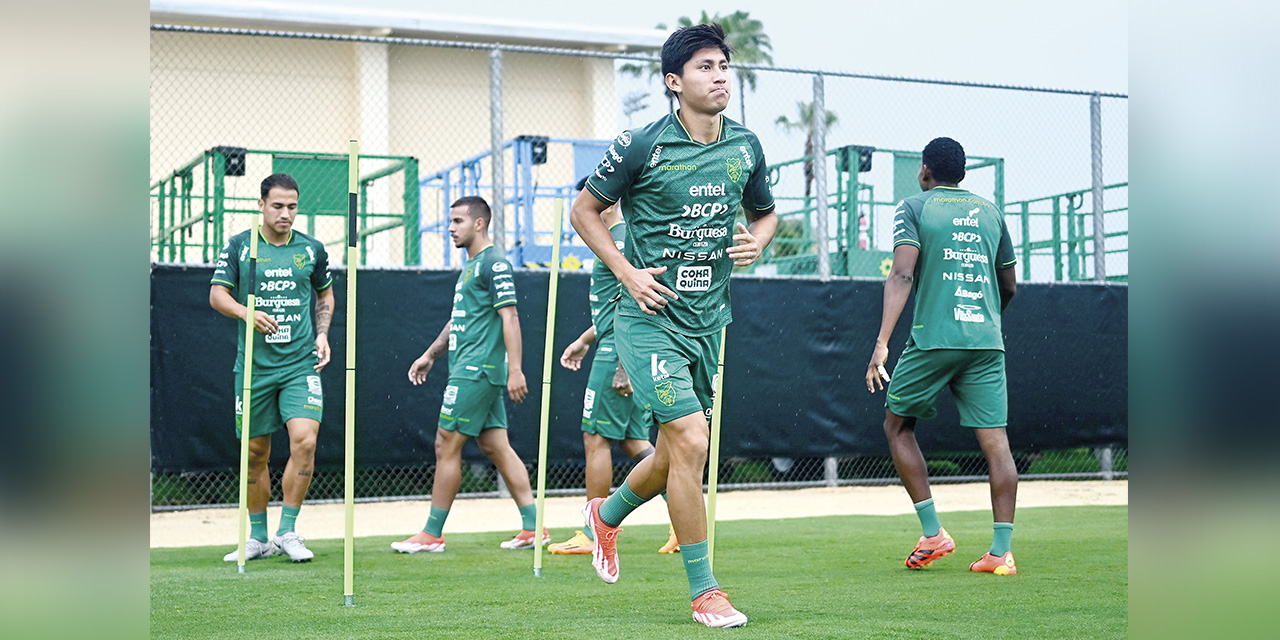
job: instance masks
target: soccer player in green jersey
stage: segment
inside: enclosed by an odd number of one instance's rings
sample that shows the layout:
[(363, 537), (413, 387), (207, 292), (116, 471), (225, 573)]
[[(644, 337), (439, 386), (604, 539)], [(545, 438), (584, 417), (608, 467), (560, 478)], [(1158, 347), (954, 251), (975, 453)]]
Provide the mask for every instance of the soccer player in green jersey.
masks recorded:
[[(689, 580), (694, 620), (712, 627), (734, 627), (747, 623), (747, 617), (731, 605), (712, 574), (707, 555), (707, 526), (701, 479), (708, 452), (709, 428), (721, 329), (731, 321), (729, 278), (732, 267), (752, 264), (772, 240), (777, 224), (764, 154), (754, 133), (721, 115), (730, 100), (729, 49), (720, 25), (687, 26), (671, 34), (661, 55), (665, 86), (680, 100), (680, 110), (642, 128), (626, 131), (615, 139), (574, 204), (570, 217), (576, 230), (625, 287), (614, 322), (619, 356), (641, 405), (653, 411), (659, 430), (654, 453), (637, 464), (613, 496), (590, 500), (584, 514), (597, 542), (592, 564), (606, 584), (618, 580), (616, 538), (621, 521), (634, 509), (666, 490), (669, 512)], [(617, 249), (599, 213), (621, 198), (630, 236), (625, 255)], [(740, 205), (751, 226), (734, 223)]]
[[(455, 286), (451, 317), (437, 338), (411, 366), (407, 376), (413, 385), (422, 385), (436, 360), (449, 352), (449, 375), (439, 418), (435, 444), (436, 464), (429, 517), (423, 530), (403, 541), (392, 543), (391, 548), (401, 553), (444, 552), (443, 526), (461, 483), (462, 448), (468, 439), (474, 437), (481, 451), (493, 462), (504, 479), (521, 515), (522, 529), (512, 540), (501, 543), (503, 549), (532, 548), (538, 538), (535, 534), (536, 509), (527, 468), (510, 445), (507, 434), (507, 415), (501, 392), (504, 385), (512, 401), (520, 404), (529, 393), (522, 369), (522, 341), (516, 305), (517, 299), (511, 263), (494, 247), (487, 232), (492, 217), (488, 203), (480, 197), (467, 196), (451, 204), (449, 232), (456, 247), (464, 248), (469, 255)], [(549, 537), (544, 528), (541, 544), (548, 544)]]
[[(247, 560), (283, 553), (295, 562), (306, 562), (315, 557), (293, 528), (313, 476), (316, 441), (323, 411), (323, 390), (319, 373), (331, 359), (327, 335), (336, 303), (324, 244), (292, 228), (297, 213), (299, 186), (288, 174), (276, 173), (261, 182), (259, 206), (262, 214), (257, 262), (254, 327), (252, 395), (247, 506), (251, 531), (245, 547)], [(251, 237), (251, 229), (231, 237), (219, 257), (211, 282), (210, 305), (224, 315), (247, 322), (248, 263)], [(283, 500), (282, 515), (275, 538), (268, 540), (266, 510), (270, 492), (268, 465), (271, 449), (271, 433), (287, 428), (291, 452), (282, 478)], [(242, 418), (245, 333), (241, 324), (235, 368), (237, 432), (239, 436)], [(237, 550), (223, 557), (227, 562), (237, 562)], [(313, 298), (315, 307), (314, 327), (311, 319)]]
[[(560, 359), (561, 366), (577, 371), (593, 344), (599, 344), (593, 359), (584, 398), (582, 426), (586, 465), (585, 469), (587, 498), (608, 497), (612, 483), (613, 467), (611, 448), (615, 441), (624, 453), (638, 462), (655, 451), (648, 439), (652, 416), (632, 400), (633, 391), (628, 376), (615, 351), (614, 317), (621, 294), (621, 284), (605, 264), (597, 259), (592, 270), (589, 297), (592, 324), (566, 348)], [(588, 527), (585, 533), (579, 530), (568, 541), (549, 545), (548, 550), (554, 554), (590, 554), (596, 545)], [(626, 225), (615, 202), (601, 213), (601, 219), (610, 232), (615, 248), (624, 251), (627, 239)], [(659, 553), (674, 553), (680, 549), (672, 528), (667, 542), (659, 549)], [(586, 177), (576, 185), (580, 193), (585, 187)]]
[[(959, 412), (961, 426), (973, 428), (988, 464), (994, 522), (993, 541), (988, 553), (969, 567), (974, 571), (1008, 575), (1017, 573), (1010, 547), (1017, 489), (1017, 471), (1006, 436), (1007, 400), (1002, 315), (1016, 291), (1015, 256), (1002, 213), (994, 204), (957, 186), (965, 175), (965, 153), (959, 142), (941, 136), (924, 147), (918, 181), (923, 192), (902, 201), (895, 212), (893, 266), (885, 285), (882, 322), (864, 380), (872, 393), (888, 383), (884, 428), (894, 463), (919, 516), (924, 533), (904, 564), (917, 570), (954, 551), (956, 543), (940, 524), (930, 491), (925, 461), (914, 435), (917, 420), (935, 417), (935, 400), (943, 387), (950, 387)], [(913, 289), (916, 297), (911, 333), (890, 379), (884, 368), (888, 355), (887, 343)]]

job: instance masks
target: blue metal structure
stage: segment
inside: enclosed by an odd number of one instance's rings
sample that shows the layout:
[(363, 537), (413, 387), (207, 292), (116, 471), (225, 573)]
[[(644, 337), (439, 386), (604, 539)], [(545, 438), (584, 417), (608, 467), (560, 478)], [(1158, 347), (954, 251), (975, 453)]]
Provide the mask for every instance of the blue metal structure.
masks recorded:
[[(502, 153), (510, 153), (512, 170), (504, 190), (504, 210), (508, 212), (506, 233), (508, 259), (517, 266), (544, 265), (550, 258), (557, 233), (553, 230), (537, 228), (535, 217), (535, 205), (542, 199), (561, 199), (561, 206), (569, 207), (576, 194), (574, 188), (578, 179), (594, 169), (611, 140), (522, 136), (504, 142)], [(438, 191), (442, 221), (427, 223), (421, 212), (419, 218), (419, 234), (441, 234), (447, 248), (449, 241), (447, 224), (449, 204), (462, 197), (476, 195), (489, 199), (492, 192), (492, 179), (484, 175), (483, 164), (490, 159), (491, 151), (487, 150), (419, 179), (419, 187), (423, 211)], [(536, 184), (533, 166), (545, 163), (553, 145), (569, 145), (573, 155), (573, 177), (567, 182), (550, 186)], [(570, 227), (558, 233), (562, 260), (573, 258), (580, 263), (595, 258), (593, 254)], [(445, 267), (453, 267), (451, 252), (446, 249), (443, 262)]]

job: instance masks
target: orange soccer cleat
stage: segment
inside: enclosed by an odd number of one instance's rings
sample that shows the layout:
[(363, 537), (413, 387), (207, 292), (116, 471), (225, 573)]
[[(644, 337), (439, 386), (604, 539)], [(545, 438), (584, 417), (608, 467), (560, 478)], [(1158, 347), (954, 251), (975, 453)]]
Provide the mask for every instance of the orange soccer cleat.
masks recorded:
[(955, 549), (954, 540), (944, 528), (940, 528), (938, 534), (930, 537), (921, 537), (913, 551), (904, 562), (905, 566), (912, 569), (922, 569), (936, 560), (952, 553)]
[(997, 556), (987, 553), (981, 558), (970, 565), (970, 570), (976, 572), (988, 572), (998, 575), (1015, 575), (1017, 570), (1012, 552), (1010, 551), (1001, 556)]

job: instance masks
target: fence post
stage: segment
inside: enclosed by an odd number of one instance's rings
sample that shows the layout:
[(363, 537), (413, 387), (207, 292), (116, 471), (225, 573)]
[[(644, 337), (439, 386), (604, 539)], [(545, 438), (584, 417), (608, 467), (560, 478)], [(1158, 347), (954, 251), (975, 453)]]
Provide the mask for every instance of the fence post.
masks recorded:
[(509, 489), (502, 474), (498, 472), (497, 477), (497, 490), (500, 498), (511, 498), (511, 494)]
[(1099, 460), (1102, 479), (1110, 481), (1114, 479), (1113, 447), (1109, 445), (1108, 446), (1095, 449), (1095, 454)]
[(490, 229), (490, 236), (497, 251), (505, 257), (504, 215), (505, 207), (505, 175), (503, 141), (503, 98), (502, 91), (503, 59), (502, 50), (496, 47), (490, 50), (490, 87), (492, 186), (491, 207), (492, 217)]
[(1101, 115), (1101, 97), (1097, 92), (1090, 96), (1091, 161), (1092, 173), (1093, 228), (1094, 262), (1094, 280), (1098, 282), (1106, 282), (1105, 245), (1105, 233), (1104, 182), (1102, 166)]
[(825, 486), (834, 487), (838, 485), (838, 460), (834, 457), (826, 457), (824, 460), (824, 480)]
[(814, 239), (817, 250), (817, 259), (818, 275), (825, 280), (831, 276), (828, 234), (827, 211), (826, 160), (825, 134), (826, 136), (824, 77), (820, 74), (815, 74), (813, 85), (813, 114), (812, 129), (813, 141), (812, 160), (813, 164), (816, 201), (816, 208), (814, 214)]

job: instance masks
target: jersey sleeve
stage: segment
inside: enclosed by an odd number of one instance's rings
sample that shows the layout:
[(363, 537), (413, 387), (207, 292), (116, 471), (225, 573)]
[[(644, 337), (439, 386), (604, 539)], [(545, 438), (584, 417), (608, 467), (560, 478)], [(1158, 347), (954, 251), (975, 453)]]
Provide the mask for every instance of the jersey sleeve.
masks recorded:
[(894, 215), (893, 238), (893, 247), (903, 244), (908, 244), (920, 248), (918, 221), (918, 213), (906, 199), (899, 203)]
[(316, 255), (315, 258), (315, 265), (311, 275), (311, 282), (315, 291), (322, 291), (332, 286), (333, 280), (329, 270), (329, 258), (322, 242), (314, 243)]
[(624, 195), (643, 169), (649, 151), (638, 136), (633, 138), (632, 132), (627, 130), (617, 137), (608, 147), (594, 173), (588, 176), (586, 187), (598, 199), (608, 204), (616, 203)]
[(775, 204), (768, 175), (768, 169), (763, 150), (758, 140), (752, 137), (751, 145), (756, 161), (743, 192), (743, 204), (744, 209), (757, 215), (767, 214), (774, 210)]
[(497, 309), (516, 304), (517, 299), (512, 267), (510, 262), (504, 257), (498, 257), (485, 267), (482, 276), (490, 291), (493, 302), (493, 308)]
[(1004, 269), (1014, 267), (1017, 262), (1009, 231), (1002, 215), (1001, 217), (1001, 235), (997, 249), (996, 262), (997, 269)]
[(211, 285), (221, 285), (234, 290), (239, 280), (239, 269), (241, 245), (233, 236), (228, 242), (219, 255), (211, 281)]

